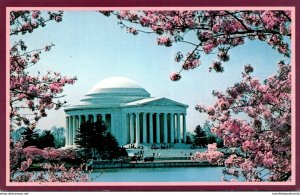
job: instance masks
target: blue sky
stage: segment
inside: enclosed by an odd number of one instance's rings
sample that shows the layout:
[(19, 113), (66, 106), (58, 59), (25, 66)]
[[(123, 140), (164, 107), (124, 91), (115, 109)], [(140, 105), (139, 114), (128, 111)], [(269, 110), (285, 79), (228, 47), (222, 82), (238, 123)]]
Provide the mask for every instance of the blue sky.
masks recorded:
[[(57, 71), (69, 76), (77, 76), (78, 80), (74, 85), (65, 87), (64, 94), (66, 95), (65, 100), (70, 104), (77, 104), (91, 88), (103, 79), (114, 76), (127, 77), (138, 82), (143, 87), (154, 97), (165, 97), (189, 105), (187, 112), (187, 130), (192, 131), (196, 125), (201, 124), (205, 121), (207, 115), (198, 113), (194, 108), (198, 103), (211, 105), (215, 100), (211, 94), (212, 90), (223, 90), (241, 80), (241, 73), (245, 64), (252, 64), (255, 70), (254, 75), (262, 79), (276, 72), (278, 61), (285, 58), (264, 42), (247, 40), (245, 45), (232, 49), (230, 53), (230, 61), (225, 64), (225, 72), (220, 74), (215, 72), (209, 73), (208, 69), (215, 55), (201, 55), (202, 64), (196, 69), (182, 72), (182, 80), (173, 83), (169, 78), (169, 74), (180, 69), (179, 65), (173, 61), (176, 52), (180, 51), (184, 53), (194, 48), (182, 43), (169, 47), (157, 46), (156, 41), (156, 36), (147, 34), (131, 35), (117, 25), (118, 20), (114, 17), (106, 17), (94, 11), (65, 11), (62, 23), (48, 22), (45, 28), (39, 28), (31, 34), (21, 36), (12, 36), (11, 42), (21, 39), (27, 43), (29, 50), (41, 48), (50, 43), (54, 43), (55, 47), (49, 52), (42, 54), (40, 62), (28, 70), (33, 74), (37, 74), (38, 70), (44, 74), (47, 70)], [(65, 113), (63, 109), (48, 112), (48, 116), (39, 121), (38, 128), (49, 129), (53, 126), (65, 126)]]

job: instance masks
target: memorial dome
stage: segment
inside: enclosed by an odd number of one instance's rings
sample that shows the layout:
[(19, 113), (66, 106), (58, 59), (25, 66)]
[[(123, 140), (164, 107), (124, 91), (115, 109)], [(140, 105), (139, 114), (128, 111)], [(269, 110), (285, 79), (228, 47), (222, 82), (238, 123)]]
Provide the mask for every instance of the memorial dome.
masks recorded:
[(120, 106), (120, 104), (129, 102), (150, 97), (150, 94), (142, 87), (136, 82), (130, 79), (123, 77), (112, 77), (103, 80), (96, 84), (91, 90), (87, 92), (84, 98), (80, 101), (80, 105), (88, 105), (111, 106)]

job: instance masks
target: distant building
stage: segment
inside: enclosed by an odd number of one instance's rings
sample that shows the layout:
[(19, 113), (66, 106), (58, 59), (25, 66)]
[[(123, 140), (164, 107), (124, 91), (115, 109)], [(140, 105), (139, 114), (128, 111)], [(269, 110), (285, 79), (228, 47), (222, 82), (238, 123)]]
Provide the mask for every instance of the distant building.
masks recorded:
[(90, 120), (94, 122), (97, 120), (104, 120), (108, 126), (108, 131), (112, 133), (116, 138), (120, 145), (135, 144), (136, 147), (142, 144), (178, 143), (186, 139), (186, 113), (187, 105), (163, 97), (159, 98), (150, 97), (149, 93), (134, 81), (123, 77), (111, 77), (100, 82), (89, 91), (81, 101), (79, 105), (74, 105), (66, 108), (66, 125), (67, 129), (66, 134), (66, 146), (74, 145), (74, 139), (76, 135), (76, 131), (80, 126), (83, 121)]

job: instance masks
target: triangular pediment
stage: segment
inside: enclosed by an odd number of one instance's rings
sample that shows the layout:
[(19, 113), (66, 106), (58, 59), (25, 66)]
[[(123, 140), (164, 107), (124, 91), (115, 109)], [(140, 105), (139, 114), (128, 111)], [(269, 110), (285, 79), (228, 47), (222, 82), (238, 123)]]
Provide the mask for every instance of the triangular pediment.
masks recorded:
[(156, 100), (149, 102), (145, 103), (144, 105), (159, 106), (182, 106), (182, 104), (168, 99), (164, 98)]
[(171, 100), (167, 98), (149, 98), (145, 99), (132, 102), (127, 103), (125, 106), (138, 106), (142, 105), (147, 106), (175, 106), (184, 107), (188, 107), (187, 105)]

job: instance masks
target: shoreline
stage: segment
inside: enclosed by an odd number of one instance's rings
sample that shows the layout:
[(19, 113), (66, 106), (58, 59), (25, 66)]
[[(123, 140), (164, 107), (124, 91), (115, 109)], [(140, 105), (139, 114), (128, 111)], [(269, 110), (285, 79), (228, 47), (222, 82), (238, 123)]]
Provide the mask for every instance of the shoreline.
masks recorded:
[(207, 162), (197, 162), (184, 160), (178, 161), (179, 160), (175, 160), (173, 161), (164, 161), (144, 162), (141, 161), (139, 162), (121, 163), (123, 162), (117, 163), (106, 163), (94, 162), (93, 166), (92, 164), (92, 169), (104, 169), (123, 168), (161, 168), (180, 167), (216, 167), (219, 165), (214, 165), (210, 164)]
[[(200, 162), (183, 159), (177, 158), (179, 159), (172, 159), (172, 160), (168, 158), (164, 159), (160, 158), (152, 162), (137, 161), (129, 162), (116, 161), (108, 162), (98, 161), (94, 161), (92, 165), (91, 164), (91, 169), (95, 170), (104, 169), (110, 169), (141, 168), (162, 168), (183, 167), (217, 167), (220, 165), (214, 165), (207, 162)], [(36, 165), (36, 166), (28, 168), (28, 171), (43, 171), (44, 169), (39, 166)], [(80, 166), (79, 165), (69, 164), (65, 167), (71, 167), (75, 168)]]

